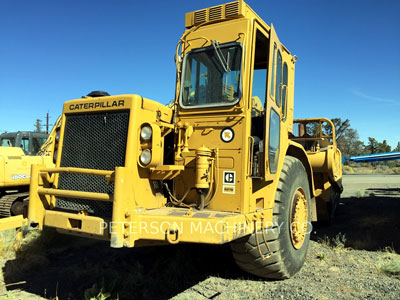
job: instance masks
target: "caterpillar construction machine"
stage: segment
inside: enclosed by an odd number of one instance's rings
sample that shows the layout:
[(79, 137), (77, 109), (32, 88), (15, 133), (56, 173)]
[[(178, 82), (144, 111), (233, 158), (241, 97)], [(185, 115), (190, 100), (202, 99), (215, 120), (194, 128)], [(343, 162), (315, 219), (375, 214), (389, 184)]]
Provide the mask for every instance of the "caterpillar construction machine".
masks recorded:
[[(178, 43), (175, 56), (177, 69), (175, 102), (171, 108), (138, 95), (117, 95), (87, 98), (68, 101), (64, 104), (54, 167), (33, 164), (31, 174), (28, 222), (30, 228), (53, 227), (62, 233), (106, 240), (115, 248), (182, 242), (217, 244), (230, 243), (236, 263), (245, 271), (266, 278), (281, 279), (290, 277), (302, 267), (308, 247), (312, 221), (327, 215), (330, 204), (341, 191), (341, 153), (336, 147), (334, 127), (328, 119), (293, 120), (294, 74), (296, 58), (279, 40), (273, 26), (266, 24), (244, 1), (237, 1), (187, 13), (185, 17), (186, 29)], [(304, 129), (310, 122), (314, 123), (314, 136), (308, 136)], [(322, 122), (332, 125), (330, 134), (321, 129)], [(295, 134), (293, 128), (298, 128), (299, 134)]]
[(55, 126), (49, 136), (45, 133), (24, 131), (3, 133), (0, 136), (0, 218), (12, 216), (23, 215), (24, 203), (27, 199), (29, 195), (30, 173), (32, 164), (43, 164), (49, 167), (54, 165), (52, 154), (53, 149), (49, 147), (53, 142), (55, 135), (57, 126)]

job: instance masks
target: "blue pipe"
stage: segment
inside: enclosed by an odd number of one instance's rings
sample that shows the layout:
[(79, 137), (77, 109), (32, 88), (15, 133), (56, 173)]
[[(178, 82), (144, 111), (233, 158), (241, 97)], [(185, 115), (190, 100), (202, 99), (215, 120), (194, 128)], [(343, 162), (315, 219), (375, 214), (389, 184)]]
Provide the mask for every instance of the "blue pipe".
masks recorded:
[(342, 162), (343, 163), (347, 160), (357, 162), (374, 162), (383, 161), (396, 160), (400, 159), (400, 152), (391, 152), (389, 153), (383, 153), (375, 154), (363, 155), (357, 156), (343, 157)]

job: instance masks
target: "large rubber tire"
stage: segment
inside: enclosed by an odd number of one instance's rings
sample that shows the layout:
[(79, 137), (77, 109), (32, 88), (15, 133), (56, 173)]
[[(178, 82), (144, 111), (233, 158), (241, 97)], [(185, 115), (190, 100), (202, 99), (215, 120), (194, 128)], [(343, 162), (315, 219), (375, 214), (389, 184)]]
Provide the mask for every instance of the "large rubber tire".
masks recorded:
[[(306, 171), (302, 163), (296, 158), (288, 156), (285, 159), (278, 185), (273, 212), (273, 226), (265, 229), (265, 235), (260, 231), (232, 242), (231, 247), (234, 259), (240, 268), (247, 272), (260, 277), (272, 279), (285, 279), (289, 278), (299, 271), (304, 263), (305, 258), (309, 244), (311, 228), (310, 215), (310, 196), (309, 185)], [(302, 202), (307, 206), (307, 212), (304, 211), (304, 218), (307, 218), (305, 234), (302, 239), (302, 243), (297, 244), (293, 236), (290, 223), (293, 218), (293, 205), (299, 201), (297, 196), (299, 192), (304, 195)], [(257, 245), (257, 238), (259, 243), (259, 248)], [(264, 257), (261, 256), (260, 251)]]

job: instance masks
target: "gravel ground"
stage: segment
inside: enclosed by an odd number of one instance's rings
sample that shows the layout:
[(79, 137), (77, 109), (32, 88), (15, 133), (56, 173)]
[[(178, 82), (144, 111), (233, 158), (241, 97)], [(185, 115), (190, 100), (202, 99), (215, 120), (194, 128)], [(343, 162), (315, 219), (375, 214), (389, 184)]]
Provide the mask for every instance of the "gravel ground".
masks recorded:
[[(192, 244), (132, 249), (111, 249), (107, 243), (57, 235), (52, 232), (45, 233), (28, 248), (24, 248), (9, 260), (0, 260), (0, 299), (51, 299), (58, 295), (59, 299), (84, 299), (84, 291), (97, 283), (97, 292), (102, 285), (121, 299), (299, 299), (391, 299), (396, 300), (400, 299), (400, 277), (386, 275), (383, 271), (388, 264), (396, 264), (400, 268), (400, 256), (391, 252), (400, 252), (400, 176), (376, 177), (351, 175), (344, 177), (345, 192), (339, 206), (335, 223), (328, 227), (315, 227), (312, 235), (312, 239), (305, 264), (301, 271), (292, 278), (284, 281), (265, 281), (242, 272), (235, 264), (230, 253), (230, 247)], [(6, 286), (15, 283), (19, 285)]]
[(173, 299), (272, 299), (313, 299), (317, 300), (340, 299), (389, 299), (398, 300), (400, 295), (400, 283), (398, 279), (388, 277), (379, 270), (379, 264), (394, 258), (389, 254), (342, 249), (334, 249), (316, 242), (312, 242), (308, 253), (306, 262), (301, 271), (292, 278), (284, 281), (265, 281), (254, 279), (226, 279), (212, 276), (174, 297)]

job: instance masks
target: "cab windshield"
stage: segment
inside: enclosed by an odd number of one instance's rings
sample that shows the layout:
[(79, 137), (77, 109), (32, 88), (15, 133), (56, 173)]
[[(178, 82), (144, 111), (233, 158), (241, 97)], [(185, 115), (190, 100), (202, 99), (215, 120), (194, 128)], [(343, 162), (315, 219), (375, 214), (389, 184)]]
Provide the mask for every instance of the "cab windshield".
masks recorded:
[(215, 106), (224, 106), (236, 104), (239, 101), (241, 92), (241, 66), (242, 48), (239, 43), (232, 43), (220, 44), (216, 41), (212, 41), (212, 46), (205, 48), (193, 50), (184, 57), (180, 105), (185, 108)]

